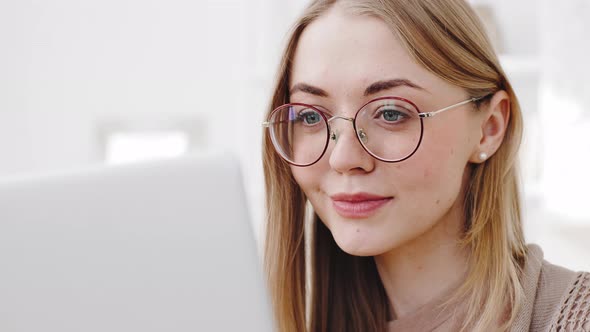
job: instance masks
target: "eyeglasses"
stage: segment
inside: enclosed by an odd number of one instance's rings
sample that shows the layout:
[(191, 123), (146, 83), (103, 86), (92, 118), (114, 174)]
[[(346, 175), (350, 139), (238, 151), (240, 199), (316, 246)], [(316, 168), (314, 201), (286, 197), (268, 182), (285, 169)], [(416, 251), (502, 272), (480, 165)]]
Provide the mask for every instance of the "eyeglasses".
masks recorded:
[(432, 112), (421, 113), (415, 103), (400, 97), (383, 97), (372, 100), (361, 107), (356, 113), (354, 118), (339, 116), (334, 116), (316, 106), (299, 103), (291, 103), (280, 106), (272, 111), (267, 121), (262, 123), (263, 127), (268, 128), (273, 145), (280, 156), (287, 162), (295, 166), (303, 167), (312, 165), (321, 159), (327, 149), (330, 140), (337, 141), (338, 133), (330, 127), (334, 120), (340, 119), (352, 122), (358, 140), (365, 151), (378, 160), (391, 163), (400, 162), (409, 158), (416, 152), (422, 140), (424, 130), (423, 119), (432, 117), (448, 110), (486, 98), (484, 97), (472, 98)]

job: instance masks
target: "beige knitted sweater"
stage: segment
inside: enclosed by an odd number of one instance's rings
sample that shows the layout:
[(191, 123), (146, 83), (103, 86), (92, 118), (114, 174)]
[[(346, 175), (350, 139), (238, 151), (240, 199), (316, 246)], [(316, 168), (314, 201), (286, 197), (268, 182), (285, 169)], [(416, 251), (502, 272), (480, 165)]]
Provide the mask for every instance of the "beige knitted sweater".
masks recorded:
[[(574, 272), (549, 263), (543, 259), (543, 253), (540, 247), (536, 245), (528, 245), (529, 253), (525, 268), (524, 282), (525, 302), (511, 327), (510, 332), (539, 331), (573, 331), (590, 331), (590, 272)], [(443, 307), (439, 306), (456, 290), (452, 288), (439, 298), (425, 305), (414, 313), (400, 319), (389, 322), (389, 331), (393, 332), (404, 331), (433, 331), (438, 332), (459, 331), (465, 309)]]

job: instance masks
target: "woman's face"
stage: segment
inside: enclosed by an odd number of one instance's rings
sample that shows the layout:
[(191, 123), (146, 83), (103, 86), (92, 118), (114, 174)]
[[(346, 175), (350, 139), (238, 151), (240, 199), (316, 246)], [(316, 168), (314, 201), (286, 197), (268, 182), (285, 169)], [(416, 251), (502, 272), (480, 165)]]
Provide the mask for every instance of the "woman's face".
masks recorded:
[[(420, 238), (438, 224), (448, 221), (462, 222), (461, 192), (467, 178), (467, 164), (476, 152), (481, 135), (480, 121), (473, 104), (467, 104), (423, 120), (424, 135), (420, 146), (413, 156), (404, 161), (396, 163), (381, 162), (368, 154), (359, 143), (351, 122), (338, 118), (329, 124), (338, 134), (338, 141), (331, 140), (324, 156), (314, 165), (307, 167), (290, 166), (295, 179), (307, 196), (315, 211), (330, 230), (339, 247), (350, 255), (375, 256), (389, 251)], [(397, 96), (410, 100), (423, 112), (434, 111), (470, 98), (465, 91), (442, 80), (412, 60), (406, 51), (385, 23), (378, 19), (366, 16), (353, 16), (336, 6), (305, 29), (300, 39), (294, 57), (290, 85), (291, 95), (290, 102), (313, 104), (333, 114), (352, 118), (360, 107), (372, 99), (387, 96)], [(393, 87), (378, 83), (392, 80), (411, 83)]]

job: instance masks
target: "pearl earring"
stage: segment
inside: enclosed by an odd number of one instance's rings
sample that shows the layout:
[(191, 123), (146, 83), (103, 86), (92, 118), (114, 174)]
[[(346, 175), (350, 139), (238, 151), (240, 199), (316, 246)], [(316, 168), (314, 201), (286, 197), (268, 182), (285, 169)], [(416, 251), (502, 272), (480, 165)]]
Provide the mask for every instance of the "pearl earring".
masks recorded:
[(479, 155), (479, 159), (482, 161), (485, 161), (488, 157), (488, 156), (485, 152), (481, 152)]

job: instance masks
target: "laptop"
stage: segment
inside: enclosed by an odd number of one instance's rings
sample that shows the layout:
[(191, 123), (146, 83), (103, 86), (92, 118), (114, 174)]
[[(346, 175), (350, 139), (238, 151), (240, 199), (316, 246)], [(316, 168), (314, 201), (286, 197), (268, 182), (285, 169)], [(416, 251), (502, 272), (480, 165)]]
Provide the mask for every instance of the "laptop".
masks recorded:
[(73, 332), (228, 331), (272, 331), (274, 326), (254, 235), (247, 211), (238, 162), (233, 157), (211, 156), (191, 156), (178, 159), (121, 166), (99, 167), (66, 173), (0, 180), (0, 332)]

